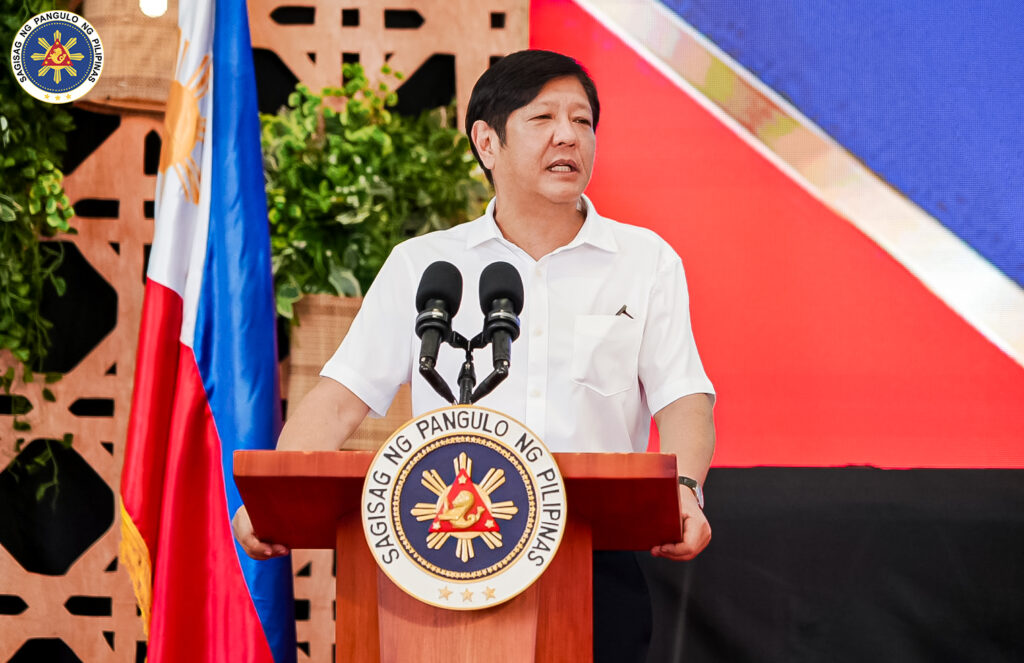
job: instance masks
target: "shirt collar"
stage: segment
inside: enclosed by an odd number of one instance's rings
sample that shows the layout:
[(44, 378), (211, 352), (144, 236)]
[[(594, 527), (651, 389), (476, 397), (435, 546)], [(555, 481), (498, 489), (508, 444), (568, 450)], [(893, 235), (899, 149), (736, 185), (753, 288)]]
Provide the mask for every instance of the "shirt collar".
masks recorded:
[[(580, 201), (586, 214), (586, 218), (580, 230), (570, 243), (558, 250), (565, 250), (584, 244), (589, 244), (605, 251), (616, 252), (618, 248), (611, 225), (611, 221), (600, 216), (597, 212), (592, 202), (583, 194)], [(493, 197), (488, 205), (484, 215), (468, 227), (466, 247), (473, 248), (489, 240), (507, 241), (503, 236), (494, 218), (495, 201)]]

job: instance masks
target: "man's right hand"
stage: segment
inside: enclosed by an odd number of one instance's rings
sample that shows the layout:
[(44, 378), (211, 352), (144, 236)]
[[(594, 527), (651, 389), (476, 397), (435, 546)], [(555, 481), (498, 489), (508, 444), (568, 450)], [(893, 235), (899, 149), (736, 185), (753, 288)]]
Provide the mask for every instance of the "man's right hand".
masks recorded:
[[(277, 450), (337, 450), (358, 426), (369, 411), (369, 407), (350, 390), (335, 380), (321, 377), (317, 384), (299, 403), (294, 413), (290, 414), (277, 443)], [(286, 546), (268, 541), (261, 541), (255, 533), (244, 504), (232, 517), (232, 526), (235, 537), (248, 555), (256, 560), (264, 560), (289, 554), (289, 550)]]
[(286, 555), (291, 551), (283, 545), (259, 540), (254, 532), (253, 527), (245, 506), (243, 505), (236, 512), (232, 520), (233, 534), (247, 554), (254, 559), (263, 560)]

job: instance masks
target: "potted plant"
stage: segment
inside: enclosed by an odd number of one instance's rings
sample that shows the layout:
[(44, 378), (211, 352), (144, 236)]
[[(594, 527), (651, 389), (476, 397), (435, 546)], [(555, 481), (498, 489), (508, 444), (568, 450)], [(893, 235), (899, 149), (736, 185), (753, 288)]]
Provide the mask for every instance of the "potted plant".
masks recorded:
[[(372, 85), (359, 64), (344, 64), (345, 86), (325, 89), (318, 95), (300, 83), (280, 113), (261, 115), (262, 137), (277, 310), (280, 315), (302, 325), (292, 327), (287, 399), (293, 403), (311, 388), (323, 363), (337, 345), (361, 299), (393, 247), (408, 238), (476, 218), (484, 210), (487, 194), (486, 184), (469, 149), (468, 139), (448, 122), (455, 114), (445, 107), (410, 118), (391, 112), (398, 96), (384, 83)], [(385, 67), (381, 73), (400, 81), (402, 76)]]

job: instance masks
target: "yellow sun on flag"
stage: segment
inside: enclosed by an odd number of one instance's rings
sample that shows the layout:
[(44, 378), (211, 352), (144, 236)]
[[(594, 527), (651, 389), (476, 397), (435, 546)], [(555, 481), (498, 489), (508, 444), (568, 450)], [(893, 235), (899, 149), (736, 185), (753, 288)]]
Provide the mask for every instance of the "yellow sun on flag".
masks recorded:
[(65, 44), (61, 43), (61, 31), (55, 30), (53, 34), (54, 44), (50, 44), (42, 37), (38, 38), (38, 44), (45, 49), (45, 53), (36, 53), (29, 56), (36, 61), (41, 61), (43, 65), (38, 72), (39, 77), (51, 72), (53, 73), (54, 84), (59, 84), (62, 77), (62, 71), (74, 77), (78, 74), (71, 62), (83, 60), (85, 55), (78, 53), (71, 53), (70, 49), (77, 43), (77, 38), (73, 37)]
[[(198, 205), (200, 193), (200, 170), (192, 155), (194, 148), (205, 140), (206, 118), (201, 115), (200, 101), (209, 91), (211, 59), (208, 53), (203, 58), (187, 82), (183, 84), (175, 77), (171, 85), (164, 122), (166, 133), (160, 156), (159, 171), (162, 174), (172, 167), (180, 180), (186, 199)], [(189, 45), (186, 39), (182, 49), (178, 67), (179, 72)]]

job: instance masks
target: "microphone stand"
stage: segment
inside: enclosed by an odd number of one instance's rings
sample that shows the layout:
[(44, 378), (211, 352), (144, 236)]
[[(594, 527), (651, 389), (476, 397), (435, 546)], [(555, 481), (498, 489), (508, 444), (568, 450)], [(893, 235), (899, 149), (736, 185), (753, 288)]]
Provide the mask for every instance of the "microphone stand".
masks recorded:
[(470, 404), (474, 403), (488, 394), (502, 382), (509, 375), (509, 366), (507, 362), (501, 362), (477, 387), (473, 354), (473, 350), (484, 348), (487, 344), (481, 333), (469, 341), (457, 332), (453, 331), (447, 341), (451, 346), (465, 351), (465, 359), (460, 370), (458, 379), (459, 391), (459, 404)]
[(471, 404), (473, 401), (472, 394), (476, 379), (474, 366), (471, 352), (467, 350), (466, 359), (463, 363), (460, 372), (458, 380), (459, 388), (459, 404)]
[(458, 404), (471, 404), (473, 400), (472, 396), (474, 387), (476, 383), (476, 378), (472, 352), (480, 347), (481, 335), (471, 340), (467, 340), (464, 336), (453, 330), (447, 340), (452, 347), (465, 350), (465, 358), (462, 364), (458, 378), (459, 392)]

